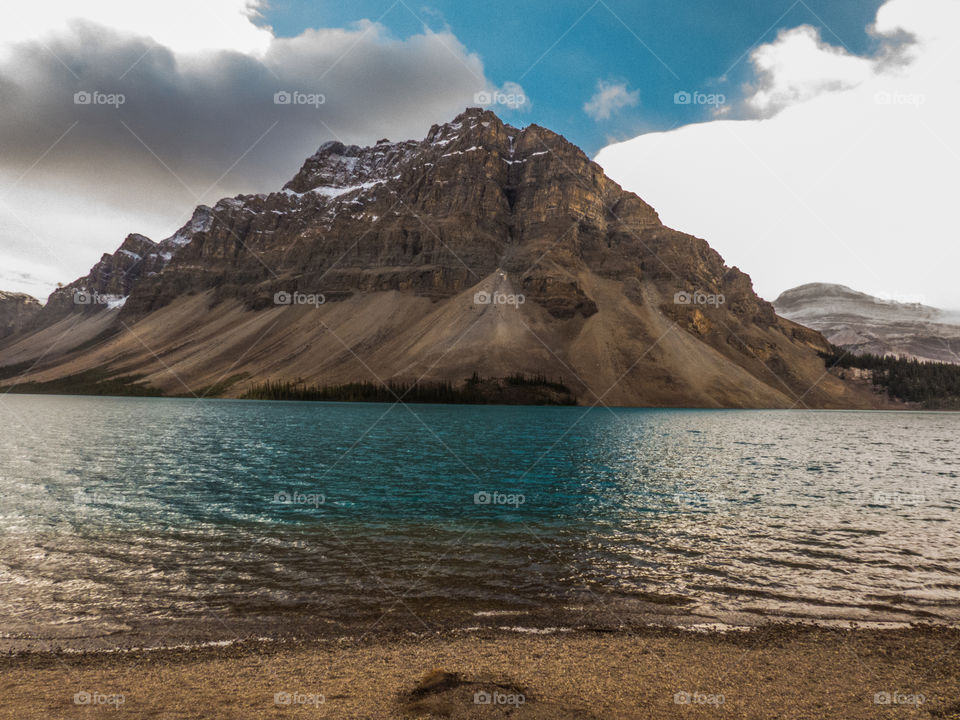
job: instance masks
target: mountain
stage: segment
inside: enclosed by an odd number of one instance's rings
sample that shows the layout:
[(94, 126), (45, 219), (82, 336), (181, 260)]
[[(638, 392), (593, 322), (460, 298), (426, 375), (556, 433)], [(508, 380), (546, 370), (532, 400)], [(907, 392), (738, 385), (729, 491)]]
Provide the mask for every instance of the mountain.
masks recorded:
[(178, 249), (191, 241), (194, 235), (209, 229), (213, 221), (212, 209), (202, 205), (196, 208), (190, 221), (169, 238), (157, 243), (143, 235), (135, 233), (128, 235), (116, 252), (112, 254), (104, 254), (87, 275), (59, 288), (50, 295), (39, 322), (49, 324), (84, 307), (89, 310), (96, 311), (101, 309), (122, 307), (133, 290), (142, 280), (156, 275), (164, 269)]
[(304, 382), (322, 387), (348, 383), (443, 383), (459, 387), (475, 374), (481, 379), (540, 376), (568, 387), (581, 404), (729, 407), (875, 407), (880, 401), (873, 393), (824, 372), (825, 339), (816, 332), (777, 316), (772, 305), (755, 295), (749, 276), (725, 263), (705, 241), (664, 227), (652, 207), (605, 176), (601, 168), (562, 136), (534, 124), (522, 129), (506, 125), (492, 112), (470, 108), (449, 123), (433, 126), (423, 141), (379, 142), (369, 148), (326, 142), (279, 192), (222, 199), (212, 208), (201, 206), (174, 236), (159, 243), (133, 234), (84, 277), (54, 292), (35, 327), (0, 346), (0, 383), (22, 389), (97, 392), (126, 386), (131, 392), (239, 396), (264, 383)]
[(779, 315), (821, 332), (833, 344), (856, 353), (870, 353), (883, 356), (890, 355), (932, 361), (960, 363), (960, 313), (952, 313), (920, 304), (892, 302), (855, 291), (842, 285), (812, 283), (785, 291), (773, 303)]
[(26, 294), (0, 291), (0, 340), (20, 332), (32, 323), (41, 311), (42, 307), (36, 299)]

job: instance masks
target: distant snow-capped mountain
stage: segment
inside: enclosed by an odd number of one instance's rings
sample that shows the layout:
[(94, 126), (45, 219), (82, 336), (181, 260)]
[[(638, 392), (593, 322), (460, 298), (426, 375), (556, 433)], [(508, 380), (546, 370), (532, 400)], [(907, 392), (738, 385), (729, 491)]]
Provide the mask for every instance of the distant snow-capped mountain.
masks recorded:
[(785, 291), (773, 303), (779, 315), (819, 331), (832, 343), (855, 352), (908, 357), (922, 360), (960, 363), (960, 312), (950, 312), (916, 303), (900, 303), (876, 297), (836, 284), (810, 283)]

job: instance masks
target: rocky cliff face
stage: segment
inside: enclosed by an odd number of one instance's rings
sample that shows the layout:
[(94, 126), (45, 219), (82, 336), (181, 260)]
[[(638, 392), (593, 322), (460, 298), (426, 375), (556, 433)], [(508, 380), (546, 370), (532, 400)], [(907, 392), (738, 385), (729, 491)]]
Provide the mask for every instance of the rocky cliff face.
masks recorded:
[(122, 307), (129, 296), (142, 280), (159, 274), (167, 265), (177, 250), (191, 241), (196, 234), (209, 229), (212, 219), (212, 209), (200, 205), (195, 211), (190, 221), (169, 238), (159, 243), (137, 233), (128, 235), (116, 252), (109, 254), (105, 253), (87, 275), (59, 288), (51, 294), (40, 318), (41, 322), (50, 323), (72, 312), (94, 312)]
[[(140, 371), (163, 355), (167, 376), (152, 379), (171, 391), (215, 381), (222, 370), (242, 370), (250, 379), (300, 378), (322, 382), (392, 378), (461, 381), (474, 371), (493, 378), (517, 371), (566, 377), (584, 399), (624, 404), (739, 405), (768, 406), (865, 404), (831, 377), (818, 383), (824, 367), (814, 352), (826, 342), (816, 333), (778, 318), (772, 306), (755, 295), (749, 276), (727, 265), (703, 240), (666, 228), (650, 206), (609, 179), (582, 151), (557, 134), (535, 125), (520, 129), (504, 124), (494, 113), (471, 108), (447, 124), (433, 126), (425, 139), (360, 147), (326, 142), (280, 192), (223, 199), (212, 208), (199, 207), (190, 223), (159, 245), (139, 235), (129, 236), (116, 254), (104, 256), (88, 275), (53, 294), (45, 322), (51, 326), (82, 312), (98, 316), (112, 310), (125, 328), (140, 327), (138, 342), (156, 333), (149, 357), (135, 346), (71, 355), (38, 377), (46, 378), (122, 357), (124, 372)], [(296, 293), (323, 299), (320, 308), (305, 316), (301, 307), (278, 307), (276, 298)], [(78, 291), (103, 293), (116, 301), (78, 307), (73, 298)], [(177, 370), (173, 347), (194, 357)], [(21, 359), (33, 352), (27, 342), (11, 358)], [(261, 336), (245, 335), (263, 322)]]
[(0, 340), (20, 332), (31, 324), (43, 308), (36, 299), (26, 294), (0, 291)]
[(921, 360), (960, 363), (960, 312), (952, 313), (917, 303), (901, 303), (878, 298), (838, 284), (812, 283), (783, 292), (773, 303), (782, 316), (820, 331), (832, 343), (856, 353), (868, 353), (915, 358)]
[(605, 278), (631, 283), (648, 274), (679, 291), (723, 294), (736, 315), (773, 325), (774, 309), (754, 296), (747, 276), (729, 270), (704, 241), (665, 228), (651, 207), (613, 182), (584, 153), (558, 135), (536, 125), (521, 130), (504, 124), (491, 112), (469, 111), (447, 125), (434, 126), (422, 142), (380, 143), (368, 149), (327, 142), (280, 192), (222, 200), (213, 210), (210, 227), (174, 257), (161, 276), (147, 276), (124, 310), (130, 316), (158, 309), (182, 293), (216, 289), (219, 298), (237, 297), (253, 308), (266, 306), (278, 291), (322, 292), (330, 302), (358, 292), (397, 290), (435, 299), (450, 298), (500, 268), (509, 274), (517, 290), (559, 318), (591, 315), (597, 307), (574, 276), (586, 268)]

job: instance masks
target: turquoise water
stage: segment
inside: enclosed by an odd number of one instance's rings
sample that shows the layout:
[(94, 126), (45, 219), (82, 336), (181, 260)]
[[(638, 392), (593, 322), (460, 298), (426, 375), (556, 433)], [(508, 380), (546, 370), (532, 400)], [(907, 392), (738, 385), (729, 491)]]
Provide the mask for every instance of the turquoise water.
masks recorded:
[(340, 633), (494, 624), (515, 627), (622, 625), (646, 621), (752, 623), (786, 619), (955, 622), (960, 620), (960, 418), (951, 414), (782, 411), (723, 411), (288, 403), (6, 395), (0, 399), (0, 636), (5, 644), (167, 642), (260, 635)]

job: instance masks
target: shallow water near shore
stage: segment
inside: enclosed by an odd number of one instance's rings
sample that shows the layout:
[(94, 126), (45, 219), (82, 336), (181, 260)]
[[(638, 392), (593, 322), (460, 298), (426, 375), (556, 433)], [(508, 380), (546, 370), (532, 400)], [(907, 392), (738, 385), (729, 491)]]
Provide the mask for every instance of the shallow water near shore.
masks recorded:
[(534, 631), (580, 627), (622, 627), (634, 623), (750, 625), (778, 620), (960, 623), (960, 418), (952, 414), (815, 411), (734, 411), (308, 403), (7, 395), (0, 405), (0, 649), (196, 643), (247, 637), (313, 636), (482, 626)]

